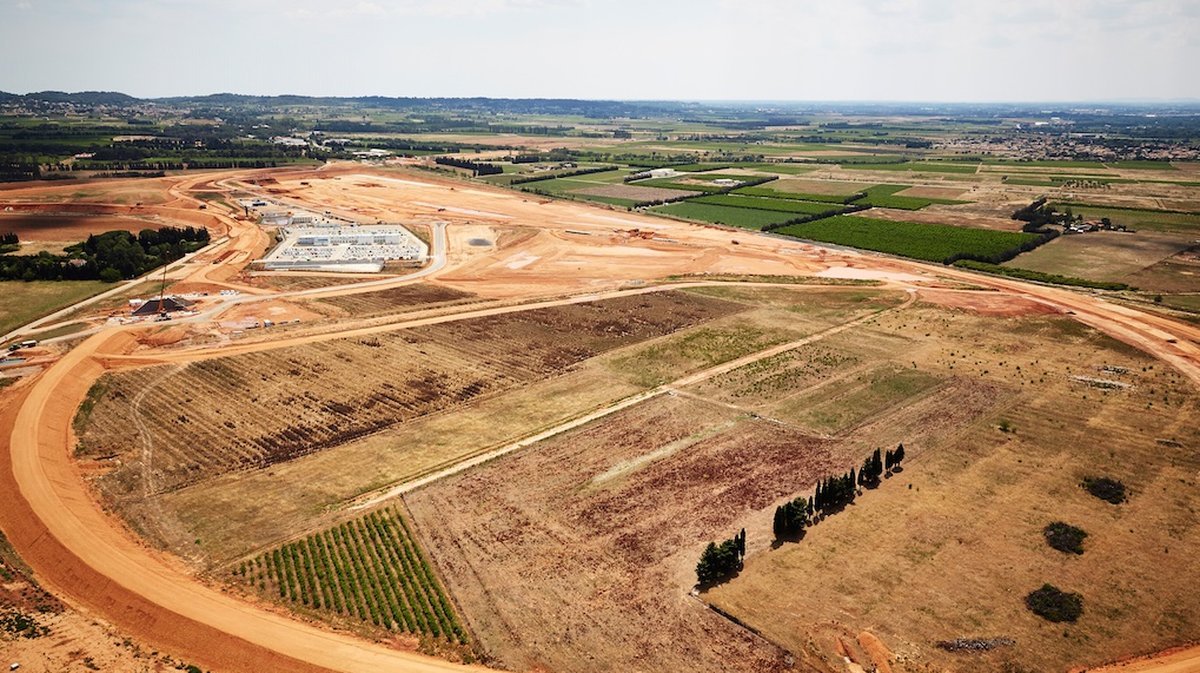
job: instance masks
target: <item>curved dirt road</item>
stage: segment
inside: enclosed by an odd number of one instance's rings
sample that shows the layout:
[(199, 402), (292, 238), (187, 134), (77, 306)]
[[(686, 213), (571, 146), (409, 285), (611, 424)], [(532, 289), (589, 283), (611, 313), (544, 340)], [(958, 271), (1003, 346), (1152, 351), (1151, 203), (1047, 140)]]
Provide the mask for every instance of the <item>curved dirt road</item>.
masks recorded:
[(92, 382), (103, 370), (92, 356), (99, 351), (124, 348), (129, 336), (107, 333), (93, 336), (61, 359), (28, 388), (15, 413), (5, 413), (2, 428), (9, 440), (3, 480), (16, 486), (4, 509), (4, 525), (22, 555), (34, 568), (39, 578), (59, 592), (97, 611), (146, 640), (181, 657), (220, 671), (399, 671), (425, 673), (477, 670), (324, 630), (266, 610), (203, 585), (172, 562), (138, 544), (118, 530), (91, 498), (68, 454), (72, 417)]

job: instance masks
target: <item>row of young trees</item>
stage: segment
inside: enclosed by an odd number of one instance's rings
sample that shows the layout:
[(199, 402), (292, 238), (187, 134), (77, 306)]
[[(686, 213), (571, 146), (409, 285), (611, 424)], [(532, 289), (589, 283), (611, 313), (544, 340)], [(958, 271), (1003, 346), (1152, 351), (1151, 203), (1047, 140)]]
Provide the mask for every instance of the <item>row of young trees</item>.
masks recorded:
[(427, 634), (454, 642), (467, 643), (467, 635), (458, 622), (452, 607), (416, 544), (403, 518), (395, 510), (384, 510), (284, 545), (236, 568), (234, 575), (261, 589), (274, 589), (280, 598), (297, 605), (328, 611), (390, 629)]
[(434, 158), (435, 164), (444, 165), (471, 170), (473, 176), (477, 176), (499, 174), (503, 172), (503, 169), (493, 164), (452, 157), (439, 156)]
[(704, 550), (696, 567), (697, 581), (703, 587), (710, 586), (724, 579), (737, 572), (742, 568), (745, 552), (746, 530), (742, 529), (737, 535), (720, 543), (710, 542)]
[(875, 487), (883, 476), (889, 476), (901, 467), (905, 453), (903, 444), (899, 444), (896, 449), (883, 452), (878, 448), (865, 459), (860, 470), (851, 469), (844, 474), (822, 478), (818, 482), (813, 497), (800, 496), (776, 508), (773, 521), (773, 532), (776, 540), (797, 539), (816, 518), (837, 512), (853, 502), (858, 495), (860, 487)]

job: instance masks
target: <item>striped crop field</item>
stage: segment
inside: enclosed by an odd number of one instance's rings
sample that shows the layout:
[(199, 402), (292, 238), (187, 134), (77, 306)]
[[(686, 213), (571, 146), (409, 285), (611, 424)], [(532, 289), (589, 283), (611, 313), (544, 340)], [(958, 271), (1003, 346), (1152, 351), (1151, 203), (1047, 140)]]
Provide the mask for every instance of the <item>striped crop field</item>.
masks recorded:
[(838, 204), (810, 202), (790, 199), (748, 196), (729, 194), (719, 194), (690, 199), (690, 203), (696, 203), (792, 213), (799, 215), (828, 215), (838, 213), (846, 208)]
[(240, 564), (233, 571), (236, 580), (257, 588), (268, 596), (292, 606), (330, 613), (385, 629), (424, 635), (464, 644), (467, 639), (450, 602), (413, 537), (406, 521), (395, 508), (386, 508), (281, 546)]

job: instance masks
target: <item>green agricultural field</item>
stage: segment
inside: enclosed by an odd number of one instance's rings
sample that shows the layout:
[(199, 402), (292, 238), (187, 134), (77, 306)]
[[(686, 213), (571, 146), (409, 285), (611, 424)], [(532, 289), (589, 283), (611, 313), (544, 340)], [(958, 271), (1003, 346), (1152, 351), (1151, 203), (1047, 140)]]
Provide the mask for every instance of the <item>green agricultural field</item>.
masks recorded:
[(839, 204), (811, 202), (790, 199), (770, 198), (729, 194), (719, 194), (690, 199), (690, 203), (697, 203), (791, 213), (799, 215), (811, 215), (834, 214), (842, 210)]
[(1038, 237), (1033, 234), (977, 229), (938, 224), (888, 221), (849, 215), (839, 215), (816, 221), (788, 226), (775, 230), (778, 234), (910, 257), (933, 262), (942, 262), (956, 254), (971, 254), (986, 257), (1002, 254)]
[(897, 192), (909, 189), (909, 185), (894, 185), (884, 184), (865, 189), (867, 197), (853, 201), (854, 205), (867, 205), (875, 207), (909, 210), (918, 210), (932, 204), (959, 204), (967, 202), (956, 200), (919, 197), (895, 196)]
[(1053, 205), (1061, 212), (1069, 208), (1075, 214), (1080, 214), (1089, 219), (1109, 218), (1113, 223), (1126, 226), (1132, 229), (1139, 230), (1186, 233), (1193, 234), (1200, 232), (1200, 213), (1189, 213), (1127, 208), (1071, 202), (1054, 202)]
[(298, 609), (314, 611), (391, 630), (420, 634), (466, 644), (467, 639), (450, 602), (411, 533), (409, 526), (399, 512), (391, 508), (374, 512), (332, 528), (286, 544), (251, 560), (240, 563), (232, 572), (234, 579)]
[(982, 163), (996, 165), (1005, 165), (1035, 167), (1070, 168), (1081, 168), (1104, 169), (1104, 164), (1098, 161), (1068, 160), (1033, 160), (1031, 161), (1012, 159), (985, 158)]
[(1105, 164), (1110, 168), (1140, 170), (1179, 170), (1168, 161), (1136, 160), (1122, 160), (1124, 161), (1109, 162)]
[(761, 186), (738, 188), (733, 193), (738, 195), (770, 198), (775, 199), (796, 200), (812, 202), (819, 202), (837, 204), (845, 204), (854, 200), (855, 194), (843, 195), (794, 192), (784, 191)]
[(845, 163), (840, 166), (845, 169), (860, 170), (877, 170), (900, 171), (952, 173), (963, 174), (973, 174), (977, 172), (978, 165), (974, 164), (931, 162), (905, 162), (901, 163)]
[(796, 175), (811, 172), (817, 170), (820, 166), (816, 164), (793, 163), (773, 162), (771, 163), (757, 163), (744, 165), (744, 167), (771, 173), (775, 173), (787, 175)]
[(794, 213), (725, 206), (686, 201), (652, 208), (648, 212), (666, 214), (681, 218), (750, 229), (759, 230), (766, 226), (785, 222), (800, 216)]
[(613, 197), (579, 194), (576, 190), (599, 186), (622, 183), (625, 176), (634, 171), (627, 169), (618, 169), (614, 170), (565, 178), (555, 178), (514, 185), (512, 186), (520, 190), (556, 196), (596, 202), (625, 207), (636, 205), (637, 201)]
[(2, 281), (0, 285), (0, 335), (55, 311), (114, 287), (110, 284), (99, 281)]
[(740, 164), (730, 163), (691, 163), (689, 164), (680, 164), (669, 166), (675, 170), (683, 172), (692, 172), (715, 171), (731, 168), (738, 167)]

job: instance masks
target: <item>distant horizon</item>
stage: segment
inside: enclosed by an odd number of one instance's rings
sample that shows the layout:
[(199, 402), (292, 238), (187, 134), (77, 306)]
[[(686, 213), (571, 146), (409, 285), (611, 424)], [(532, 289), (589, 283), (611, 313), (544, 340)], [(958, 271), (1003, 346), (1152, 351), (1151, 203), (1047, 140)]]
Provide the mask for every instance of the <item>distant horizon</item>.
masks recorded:
[(322, 97), (352, 97), (362, 91), (414, 91), (429, 97), (495, 97), (630, 101), (856, 101), (954, 103), (1169, 101), (1200, 99), (1200, 80), (1189, 69), (1200, 60), (1200, 4), (1192, 0), (1019, 0), (973, 3), (944, 0), (757, 0), (751, 4), (727, 0), (462, 0), (452, 3), (424, 0), (177, 0), (167, 3), (144, 0), (57, 0), (0, 0), (0, 59), (21, 64), (0, 74), (0, 90), (137, 91), (146, 99), (186, 96), (185, 91), (323, 92)]
[(733, 105), (773, 104), (790, 105), (824, 104), (839, 105), (967, 105), (990, 106), (1083, 105), (1091, 106), (1118, 105), (1200, 104), (1200, 97), (1103, 99), (1014, 100), (933, 100), (911, 99), (772, 99), (632, 98), (541, 96), (444, 95), (366, 93), (360, 94), (266, 93), (251, 93), (235, 91), (215, 91), (207, 93), (178, 94), (158, 96), (144, 96), (120, 90), (98, 89), (65, 90), (59, 89), (35, 89), (23, 91), (11, 91), (0, 88), (0, 93), (26, 97), (38, 94), (60, 94), (71, 96), (94, 94), (117, 94), (144, 101), (154, 101), (229, 96), (260, 98), (303, 98), (349, 100), (369, 98), (430, 100), (470, 100), (474, 99), (526, 101), (532, 100), (635, 103), (687, 103)]

